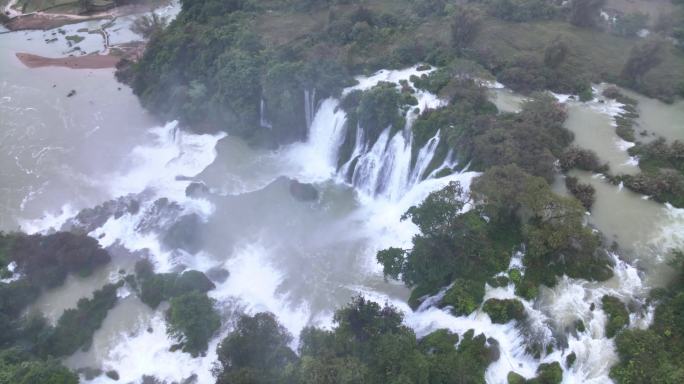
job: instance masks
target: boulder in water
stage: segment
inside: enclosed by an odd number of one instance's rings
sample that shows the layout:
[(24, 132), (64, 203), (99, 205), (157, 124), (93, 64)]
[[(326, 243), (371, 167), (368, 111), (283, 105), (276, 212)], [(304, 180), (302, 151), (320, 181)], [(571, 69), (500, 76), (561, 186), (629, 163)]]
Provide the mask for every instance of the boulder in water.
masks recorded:
[(206, 197), (210, 192), (208, 187), (202, 182), (191, 182), (186, 188), (185, 192), (186, 196), (193, 198)]
[(168, 222), (172, 222), (182, 213), (183, 209), (178, 203), (171, 201), (167, 198), (160, 198), (154, 201), (152, 206), (145, 211), (142, 218), (136, 227), (136, 231), (144, 233), (156, 230), (163, 229)]
[(289, 189), (291, 194), (296, 200), (305, 202), (306, 201), (314, 201), (318, 200), (319, 194), (317, 189), (313, 185), (305, 183), (302, 183), (296, 180), (291, 180), (290, 182)]
[(118, 381), (120, 377), (117, 371), (115, 370), (108, 370), (105, 374), (107, 377), (115, 381)]
[(495, 339), (491, 337), (487, 339), (487, 343), (489, 344), (488, 352), (489, 350), (489, 357), (490, 361), (495, 362), (493, 361), (498, 361), (501, 355), (500, 347), (499, 342)]
[(111, 200), (105, 202), (95, 207), (81, 210), (76, 216), (65, 223), (61, 230), (83, 233), (89, 233), (105, 224), (111, 217), (118, 219), (126, 214), (134, 215), (138, 213), (140, 209), (140, 205), (136, 195), (131, 194)]
[(206, 272), (206, 276), (211, 280), (219, 284), (225, 282), (230, 275), (229, 271), (221, 267), (216, 266), (210, 269)]

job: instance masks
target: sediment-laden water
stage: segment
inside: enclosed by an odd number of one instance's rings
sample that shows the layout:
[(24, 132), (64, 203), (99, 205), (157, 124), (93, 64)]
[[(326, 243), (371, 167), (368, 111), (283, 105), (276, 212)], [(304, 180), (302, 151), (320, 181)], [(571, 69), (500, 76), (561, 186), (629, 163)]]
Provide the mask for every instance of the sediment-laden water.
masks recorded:
[[(543, 289), (538, 302), (523, 301), (529, 316), (527, 324), (493, 324), (481, 310), (462, 318), (425, 304), (413, 312), (406, 303), (409, 291), (399, 283), (385, 280), (375, 258), (376, 251), (391, 246), (408, 247), (417, 227), (399, 217), (431, 192), (457, 180), (466, 188), (477, 173), (463, 172), (440, 178), (424, 174), (438, 144), (439, 135), (426, 143), (412, 167), (411, 156), (413, 110), (407, 112), (407, 126), (393, 133), (388, 127), (370, 148), (359, 141), (352, 154), (358, 159), (337, 169), (338, 151), (345, 136), (345, 115), (334, 98), (307, 104), (308, 140), (272, 151), (252, 149), (239, 139), (220, 134), (190, 134), (175, 122), (159, 123), (148, 117), (128, 88), (115, 82), (112, 70), (27, 69), (13, 56), (18, 50), (46, 55), (63, 53), (62, 42), (44, 43), (53, 31), (0, 34), (1, 74), (0, 228), (41, 232), (76, 224), (71, 218), (79, 210), (121, 197), (114, 205), (134, 199), (140, 203), (140, 210), (117, 217), (102, 212), (102, 223), (90, 228), (90, 234), (111, 251), (113, 261), (89, 278), (70, 277), (65, 285), (42, 296), (30, 309), (43, 311), (53, 322), (80, 298), (131, 271), (136, 260), (149, 256), (158, 271), (226, 269), (231, 275), (208, 294), (217, 301), (225, 323), (204, 357), (194, 358), (183, 352), (171, 352), (163, 317), (164, 306), (153, 311), (124, 289), (87, 352), (79, 352), (64, 361), (71, 368), (93, 367), (118, 370), (121, 382), (137, 382), (146, 374), (172, 383), (196, 375), (199, 383), (210, 383), (217, 342), (230, 330), (233, 313), (272, 311), (295, 336), (307, 324), (330, 325), (332, 312), (357, 293), (396, 306), (406, 314), (405, 322), (420, 336), (440, 327), (461, 333), (472, 328), (498, 340), (502, 357), (486, 370), (489, 383), (504, 383), (510, 370), (532, 377), (540, 363), (563, 359), (574, 351), (578, 362), (564, 372), (564, 383), (604, 383), (616, 358), (613, 341), (604, 336), (605, 313), (597, 305), (604, 294), (612, 294), (634, 305), (632, 326), (647, 326), (652, 309), (643, 305), (649, 287), (657, 285), (667, 248), (684, 243), (684, 211), (656, 203), (586, 173), (572, 174), (597, 188), (597, 200), (587, 221), (617, 243), (615, 277), (601, 284), (565, 278), (553, 289)], [(620, 105), (596, 101), (584, 103), (565, 99), (569, 114), (567, 127), (575, 133), (577, 145), (594, 150), (615, 170), (628, 174), (637, 168), (626, 152), (628, 145), (615, 135), (613, 117)], [(171, 224), (189, 216), (197, 218), (186, 227), (199, 249), (177, 250), (162, 241)], [(667, 136), (661, 113), (650, 113), (648, 108), (661, 108), (676, 116), (682, 111), (680, 104), (651, 106), (644, 98), (639, 124)], [(366, 89), (382, 81), (398, 82), (417, 72), (416, 67), (398, 71), (383, 71), (360, 79), (356, 89)], [(544, 344), (555, 340), (564, 347), (537, 360), (525, 352), (525, 342), (531, 338)], [(505, 111), (516, 111), (523, 98), (503, 89), (492, 89), (498, 107)], [(293, 180), (314, 185), (319, 197), (309, 200), (293, 197)], [(417, 92), (420, 110), (443, 104), (436, 96)], [(513, 298), (513, 286), (487, 290), (486, 298)], [(578, 319), (587, 325), (585, 332), (569, 331)], [(114, 382), (101, 375), (93, 383)], [(517, 266), (522, 254), (510, 262)], [(450, 155), (444, 165), (454, 165)], [(301, 97), (314, 100), (313, 93)], [(124, 24), (119, 34), (126, 35)]]

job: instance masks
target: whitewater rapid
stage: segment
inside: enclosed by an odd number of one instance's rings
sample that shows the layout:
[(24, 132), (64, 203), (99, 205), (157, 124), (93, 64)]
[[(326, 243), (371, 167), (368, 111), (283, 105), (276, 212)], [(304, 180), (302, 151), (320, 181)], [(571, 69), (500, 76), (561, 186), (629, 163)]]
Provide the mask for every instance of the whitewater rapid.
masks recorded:
[[(267, 239), (254, 239), (236, 244), (228, 257), (217, 264), (216, 257), (203, 251), (195, 255), (164, 249), (158, 232), (140, 230), (142, 224), (148, 221), (156, 200), (163, 198), (180, 205), (181, 214), (196, 214), (206, 223), (216, 212), (215, 204), (208, 198), (186, 196), (186, 188), (211, 165), (217, 161), (217, 148), (222, 140), (237, 140), (223, 134), (199, 135), (185, 132), (173, 122), (149, 130), (149, 141), (134, 148), (120, 172), (105, 176), (110, 196), (135, 195), (142, 201), (138, 213), (111, 218), (90, 233), (104, 247), (122, 245), (130, 251), (144, 251), (154, 263), (157, 271), (164, 272), (186, 267), (205, 271), (217, 266), (229, 270), (231, 276), (208, 294), (216, 300), (225, 320), (235, 311), (255, 312), (271, 310), (295, 337), (305, 325), (331, 326), (333, 310), (314, 312), (306, 302), (293, 303), (289, 292), (282, 290), (284, 282), (291, 278), (272, 260), (278, 249)], [(328, 98), (315, 103), (314, 91), (304, 94), (309, 134), (306, 142), (291, 144), (263, 157), (271, 170), (234, 190), (217, 192), (222, 196), (240, 195), (262, 190), (282, 176), (323, 187), (331, 184), (354, 189), (356, 205), (344, 222), (360, 225), (355, 230), (366, 235), (361, 263), (366, 274), (379, 277), (383, 270), (374, 258), (377, 251), (391, 246), (409, 248), (418, 228), (409, 221), (401, 221), (400, 217), (408, 208), (419, 203), (430, 193), (456, 180), (467, 190), (476, 172), (457, 172), (439, 179), (425, 173), (439, 143), (439, 132), (420, 149), (415, 166), (411, 167), (412, 123), (417, 115), (413, 110), (407, 111), (407, 125), (390, 136), (389, 126), (370, 148), (358, 139), (353, 152), (358, 159), (351, 181), (346, 179), (350, 163), (338, 169), (338, 152), (346, 133), (346, 116), (336, 99)], [(364, 283), (348, 284), (345, 288), (381, 302), (390, 302), (405, 313), (405, 321), (420, 337), (441, 327), (460, 333), (472, 329), (498, 341), (502, 356), (486, 370), (487, 383), (506, 383), (507, 372), (514, 371), (526, 377), (533, 377), (540, 362), (560, 361), (564, 371), (563, 383), (609, 383), (609, 368), (617, 359), (613, 342), (604, 335), (605, 315), (600, 307), (600, 298), (605, 294), (615, 295), (627, 303), (642, 304), (647, 291), (637, 270), (614, 255), (615, 277), (603, 284), (564, 278), (552, 289), (543, 290), (540, 301), (523, 301), (529, 319), (527, 324), (493, 324), (486, 313), (479, 310), (468, 316), (455, 317), (448, 310), (424, 305), (414, 312), (403, 300)], [(116, 333), (112, 348), (99, 355), (103, 370), (116, 369), (124, 382), (139, 380), (142, 375), (151, 375), (161, 380), (181, 381), (195, 374), (200, 384), (214, 382), (210, 370), (216, 358), (215, 350), (219, 340), (230, 331), (231, 325), (228, 321), (211, 343), (206, 356), (194, 358), (183, 352), (168, 352), (173, 343), (166, 335), (162, 309), (140, 317), (135, 328)], [(22, 226), (27, 232), (47, 232), (51, 228), (58, 229), (77, 213), (67, 203), (59, 214), (24, 222)], [(399, 71), (381, 71), (371, 76), (357, 78), (358, 84), (346, 90), (367, 89), (382, 81), (398, 82), (423, 73), (414, 67)], [(525, 350), (528, 335), (523, 329), (535, 329), (535, 336), (548, 344), (559, 337), (566, 337), (567, 347), (536, 359)], [(444, 101), (427, 92), (416, 91), (419, 111), (444, 105)], [(486, 298), (515, 298), (513, 285), (500, 288), (487, 287)], [(630, 326), (646, 327), (652, 314), (646, 306), (633, 319)], [(587, 326), (584, 332), (566, 334), (563, 328), (581, 319)], [(564, 358), (572, 352), (577, 354), (577, 362), (570, 368), (565, 367)], [(88, 383), (114, 383), (103, 374)], [(516, 254), (510, 267), (520, 267), (523, 254)], [(440, 168), (455, 166), (450, 153)]]

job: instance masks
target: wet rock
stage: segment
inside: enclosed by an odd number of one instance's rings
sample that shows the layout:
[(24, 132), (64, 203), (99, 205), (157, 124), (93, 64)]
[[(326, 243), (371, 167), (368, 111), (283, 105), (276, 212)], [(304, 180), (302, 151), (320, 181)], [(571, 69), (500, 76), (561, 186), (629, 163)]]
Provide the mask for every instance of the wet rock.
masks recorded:
[(194, 254), (198, 253), (201, 249), (202, 242), (201, 237), (201, 228), (202, 220), (196, 213), (182, 216), (168, 228), (163, 238), (163, 244), (170, 249), (180, 249), (189, 253)]
[(193, 182), (187, 186), (185, 192), (186, 196), (194, 198), (202, 197), (206, 197), (210, 192), (208, 187), (202, 182)]
[(185, 379), (181, 381), (181, 384), (196, 384), (198, 381), (198, 377), (196, 374), (192, 374), (192, 375)]
[(118, 381), (120, 377), (117, 371), (115, 370), (110, 370), (105, 373), (105, 374), (107, 377), (115, 381)]
[(157, 378), (153, 376), (147, 375), (143, 375), (141, 378), (141, 384), (164, 384), (167, 382), (162, 381)]
[(226, 281), (230, 274), (229, 271), (221, 267), (213, 267), (206, 272), (206, 276), (211, 280), (217, 283), (222, 283)]
[(126, 196), (120, 197), (116, 199), (107, 201), (95, 207), (83, 209), (73, 218), (67, 221), (61, 230), (85, 233), (89, 233), (94, 230), (101, 227), (113, 216), (116, 220), (126, 214), (136, 215), (140, 209), (140, 204), (136, 196), (131, 194)]
[(181, 214), (183, 210), (181, 206), (175, 202), (173, 202), (166, 198), (160, 198), (155, 201), (152, 206), (145, 211), (143, 215), (143, 219), (137, 225), (136, 230), (143, 233), (155, 230), (158, 231), (162, 230), (177, 219)]
[(314, 201), (318, 200), (319, 195), (318, 191), (314, 186), (310, 184), (302, 183), (296, 180), (290, 180), (289, 190), (291, 194), (296, 200), (305, 202), (306, 201)]
[(490, 361), (495, 362), (493, 361), (498, 361), (501, 355), (500, 346), (498, 340), (495, 339), (491, 337), (487, 339), (487, 343), (489, 344), (489, 349), (488, 347)]

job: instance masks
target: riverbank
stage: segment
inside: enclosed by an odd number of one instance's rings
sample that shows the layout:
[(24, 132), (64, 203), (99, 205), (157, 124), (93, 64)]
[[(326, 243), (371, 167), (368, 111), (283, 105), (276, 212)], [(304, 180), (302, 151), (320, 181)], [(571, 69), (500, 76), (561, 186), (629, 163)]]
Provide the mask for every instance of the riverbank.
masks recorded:
[(63, 67), (75, 69), (90, 69), (113, 68), (121, 59), (121, 57), (110, 55), (97, 55), (73, 56), (57, 58), (52, 58), (26, 53), (16, 53), (16, 57), (25, 65), (30, 68), (37, 68), (51, 66)]
[(24, 13), (19, 12), (11, 8), (11, 4), (6, 6), (3, 12), (9, 19), (3, 24), (9, 31), (32, 30), (48, 30), (57, 28), (71, 24), (94, 20), (110, 19), (152, 11), (156, 8), (162, 6), (167, 5), (171, 2), (167, 0), (151, 0), (136, 4), (121, 6), (105, 11), (86, 14), (71, 13), (67, 12), (63, 13), (52, 12), (47, 10)]

